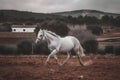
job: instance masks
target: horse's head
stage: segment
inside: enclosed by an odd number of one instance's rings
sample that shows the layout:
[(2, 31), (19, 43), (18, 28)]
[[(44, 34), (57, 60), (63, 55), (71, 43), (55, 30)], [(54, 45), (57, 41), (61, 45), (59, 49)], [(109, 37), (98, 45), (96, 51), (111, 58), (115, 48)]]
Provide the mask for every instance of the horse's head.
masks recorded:
[(41, 30), (39, 31), (35, 42), (38, 43), (40, 41), (45, 39), (45, 37), (44, 30), (39, 29)]

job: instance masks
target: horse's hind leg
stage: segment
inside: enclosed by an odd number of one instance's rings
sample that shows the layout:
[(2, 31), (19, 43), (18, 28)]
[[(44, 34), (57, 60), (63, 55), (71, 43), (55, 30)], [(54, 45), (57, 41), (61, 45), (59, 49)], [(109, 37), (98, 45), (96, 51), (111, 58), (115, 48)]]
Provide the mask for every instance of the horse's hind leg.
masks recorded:
[(84, 66), (84, 64), (81, 58), (79, 50), (77, 50), (76, 53), (77, 56), (80, 64), (83, 66)]

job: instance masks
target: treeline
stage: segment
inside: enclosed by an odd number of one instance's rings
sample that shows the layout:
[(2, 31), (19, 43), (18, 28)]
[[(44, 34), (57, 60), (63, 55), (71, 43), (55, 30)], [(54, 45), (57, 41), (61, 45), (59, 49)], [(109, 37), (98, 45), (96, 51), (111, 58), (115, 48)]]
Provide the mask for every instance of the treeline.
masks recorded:
[(54, 14), (50, 14), (34, 13), (30, 12), (18, 11), (13, 10), (12, 12), (11, 10), (5, 11), (4, 10), (2, 11), (1, 9), (0, 14), (0, 23), (4, 23), (8, 22), (14, 24), (18, 24), (22, 23), (31, 24), (40, 23), (47, 20), (54, 20), (52, 19), (57, 20), (59, 20), (69, 24), (75, 25), (78, 24), (83, 24), (92, 25), (90, 24), (99, 25), (106, 25), (119, 27), (120, 25), (120, 16), (115, 17), (111, 16), (108, 16), (107, 14), (103, 16), (99, 19), (97, 17), (91, 16), (89, 16), (85, 15), (87, 16), (81, 16), (81, 15), (77, 17), (72, 17), (71, 15), (67, 16), (62, 16)]
[(76, 25), (77, 24), (81, 24), (94, 25), (100, 25), (111, 26), (120, 27), (120, 16), (115, 17), (115, 18), (111, 16), (103, 15), (105, 16), (103, 16), (99, 19), (95, 17), (87, 16), (82, 17), (84, 16), (73, 17), (71, 16), (66, 17), (64, 21), (71, 24)]
[(75, 25), (79, 25), (83, 24), (90, 25), (96, 25), (100, 27), (101, 26), (111, 26), (111, 28), (118, 27), (120, 27), (120, 16), (119, 16), (115, 18), (114, 17), (105, 15), (106, 16), (104, 16), (100, 19), (99, 19), (95, 17), (85, 16), (84, 18), (83, 16), (75, 17), (69, 16), (65, 17), (53, 18), (49, 18), (41, 19), (37, 20), (37, 19), (33, 17), (30, 19), (20, 19), (21, 21), (16, 20), (16, 18), (13, 22), (9, 23), (5, 23), (8, 21), (2, 21), (3, 23), (4, 24), (0, 25), (0, 32), (11, 32), (12, 31), (11, 26), (13, 24), (24, 24), (22, 23), (29, 24), (34, 24), (38, 23), (43, 24), (41, 23), (53, 20), (57, 21), (61, 21), (67, 24), (70, 24), (74, 26)]

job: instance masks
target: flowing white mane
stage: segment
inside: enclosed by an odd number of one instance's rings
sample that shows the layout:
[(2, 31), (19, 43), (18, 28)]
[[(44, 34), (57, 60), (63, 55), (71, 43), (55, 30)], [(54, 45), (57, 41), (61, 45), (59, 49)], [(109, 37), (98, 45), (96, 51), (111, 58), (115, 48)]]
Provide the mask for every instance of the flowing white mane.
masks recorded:
[(55, 37), (60, 38), (60, 36), (55, 33), (51, 31), (45, 30), (46, 32), (54, 36)]

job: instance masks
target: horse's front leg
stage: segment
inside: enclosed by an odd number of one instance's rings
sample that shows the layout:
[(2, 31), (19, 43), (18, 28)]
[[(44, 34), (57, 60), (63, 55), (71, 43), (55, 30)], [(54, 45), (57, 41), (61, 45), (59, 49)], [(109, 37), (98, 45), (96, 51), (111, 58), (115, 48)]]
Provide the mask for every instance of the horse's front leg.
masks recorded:
[(61, 63), (61, 66), (67, 63), (68, 61), (71, 57), (71, 52), (67, 52), (67, 57), (65, 61), (64, 61), (62, 65)]
[(62, 65), (59, 63), (57, 55), (55, 53), (54, 57), (56, 61), (56, 63), (60, 66)]
[[(47, 64), (51, 56), (57, 57), (55, 56), (57, 52), (58, 54), (58, 51), (56, 49), (52, 51), (49, 55), (45, 63), (45, 66)], [(56, 59), (57, 59), (57, 58), (56, 57)]]

